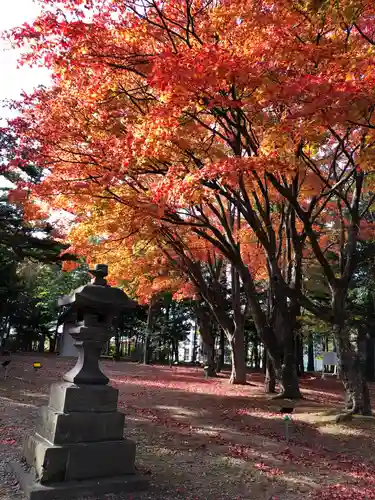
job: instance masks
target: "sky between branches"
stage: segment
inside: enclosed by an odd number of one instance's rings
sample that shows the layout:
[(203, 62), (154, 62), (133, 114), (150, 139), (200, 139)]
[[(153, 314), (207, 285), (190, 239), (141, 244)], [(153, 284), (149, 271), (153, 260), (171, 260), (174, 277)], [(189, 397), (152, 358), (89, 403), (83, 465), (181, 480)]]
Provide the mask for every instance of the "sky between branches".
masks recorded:
[[(49, 78), (47, 69), (23, 67), (17, 69), (17, 61), (20, 54), (20, 50), (11, 49), (7, 42), (0, 40), (0, 68), (1, 72), (0, 79), (0, 125), (4, 125), (5, 119), (11, 115), (10, 110), (4, 107), (3, 101), (9, 99), (17, 99), (22, 91), (30, 92), (34, 88), (39, 85), (48, 83)], [(31, 23), (38, 15), (41, 10), (33, 0), (13, 0), (10, 2), (3, 0), (0, 3), (0, 32), (21, 24), (25, 22)], [(0, 175), (0, 188), (9, 185)]]

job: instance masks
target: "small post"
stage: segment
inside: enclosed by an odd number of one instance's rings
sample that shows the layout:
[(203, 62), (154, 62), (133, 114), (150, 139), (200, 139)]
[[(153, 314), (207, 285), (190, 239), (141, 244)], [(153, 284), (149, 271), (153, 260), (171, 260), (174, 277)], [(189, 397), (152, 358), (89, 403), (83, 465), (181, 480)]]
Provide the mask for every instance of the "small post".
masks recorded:
[(280, 413), (283, 415), (283, 419), (285, 427), (285, 438), (288, 443), (290, 437), (289, 434), (290, 428), (290, 424), (292, 420), (292, 414), (294, 411), (295, 403), (291, 400), (284, 400), (283, 405), (280, 409)]
[(4, 380), (7, 379), (9, 366), (11, 361), (10, 359), (9, 359), (2, 362), (2, 366), (4, 369), (4, 377), (3, 375)]
[(284, 415), (283, 419), (285, 424), (285, 438), (288, 443), (289, 441), (289, 426), (291, 421), (291, 417), (288, 415)]
[(41, 363), (39, 362), (34, 362), (33, 365), (34, 371), (37, 372), (41, 367)]

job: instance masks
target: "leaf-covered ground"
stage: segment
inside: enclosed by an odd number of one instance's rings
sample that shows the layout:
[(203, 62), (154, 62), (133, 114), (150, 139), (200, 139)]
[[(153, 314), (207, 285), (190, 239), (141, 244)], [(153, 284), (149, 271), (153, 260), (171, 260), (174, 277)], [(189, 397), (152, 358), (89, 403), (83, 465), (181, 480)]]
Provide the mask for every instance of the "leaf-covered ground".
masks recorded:
[[(334, 418), (342, 403), (342, 387), (336, 379), (307, 376), (301, 382), (305, 398), (296, 408), (292, 423), (289, 443), (285, 439), (285, 424), (279, 412), (280, 403), (271, 400), (263, 395), (263, 378), (261, 374), (249, 374), (248, 386), (229, 386), (227, 373), (216, 379), (205, 380), (199, 368), (147, 366), (120, 362), (105, 361), (102, 368), (111, 380), (111, 384), (119, 389), (119, 407), (126, 415), (125, 434), (137, 442), (137, 467), (150, 478), (150, 489), (146, 492), (118, 498), (138, 499), (261, 500), (297, 500), (308, 499), (375, 500), (375, 421), (368, 419), (356, 419), (348, 424), (336, 425)], [(0, 379), (0, 446), (2, 450), (3, 465), (0, 469), (0, 498), (10, 500), (23, 498), (13, 477), (7, 474), (4, 463), (8, 458), (19, 457), (23, 440), (34, 426), (39, 406), (46, 403), (50, 384), (60, 378), (73, 362), (51, 357), (37, 356), (14, 356), (7, 381)], [(41, 370), (34, 374), (32, 362), (39, 360), (43, 363)]]

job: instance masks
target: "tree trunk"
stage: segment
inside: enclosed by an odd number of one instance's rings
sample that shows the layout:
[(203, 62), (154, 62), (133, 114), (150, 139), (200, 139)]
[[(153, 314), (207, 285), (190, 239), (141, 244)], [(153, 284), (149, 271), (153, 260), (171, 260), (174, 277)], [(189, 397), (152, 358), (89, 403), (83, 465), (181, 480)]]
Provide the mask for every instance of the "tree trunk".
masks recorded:
[(260, 368), (260, 357), (258, 345), (258, 340), (257, 338), (254, 342), (253, 346), (254, 364), (254, 368), (257, 370), (261, 369)]
[(51, 335), (49, 338), (49, 353), (54, 353), (56, 348), (56, 337), (55, 335)]
[(301, 377), (304, 373), (304, 369), (303, 350), (303, 339), (301, 335), (297, 333), (295, 338), (296, 354), (296, 364), (297, 376)]
[(262, 358), (262, 371), (265, 375), (266, 374), (267, 368), (267, 355), (268, 357), (267, 352), (265, 345), (263, 345)]
[(366, 363), (365, 372), (366, 380), (370, 382), (374, 382), (375, 380), (375, 339), (368, 333), (366, 340)]
[(1, 352), (6, 348), (7, 341), (9, 337), (11, 328), (11, 319), (9, 316), (6, 321), (6, 325), (5, 332), (3, 332), (1, 340), (1, 344), (0, 348)]
[(271, 359), (275, 370), (276, 378), (279, 383), (281, 391), (276, 397), (280, 398), (295, 399), (301, 399), (302, 397), (299, 387), (299, 384), (296, 369), (293, 336), (290, 337), (288, 342), (284, 338), (284, 349), (283, 356), (272, 348), (273, 346), (267, 349), (267, 354)]
[(314, 351), (313, 334), (309, 333), (308, 336), (308, 358), (307, 371), (310, 372), (314, 372), (315, 370), (314, 355)]
[(247, 366), (249, 359), (249, 335), (248, 332), (245, 336), (245, 343), (244, 347), (245, 351), (245, 365)]
[(205, 366), (207, 366), (207, 376), (211, 377), (215, 377), (216, 375), (215, 351), (214, 343), (210, 344), (206, 344), (203, 340), (203, 346), (205, 362)]
[(345, 306), (346, 296), (346, 288), (338, 288), (334, 291), (332, 303), (332, 309), (334, 321), (334, 334), (337, 350), (339, 366), (339, 374), (345, 388), (346, 394), (346, 408), (351, 414), (372, 415), (370, 396), (367, 382), (365, 378), (364, 361), (364, 357), (365, 339), (363, 335), (363, 330), (359, 330), (358, 347), (358, 352), (355, 351), (350, 338), (350, 329), (346, 322)]
[(245, 355), (244, 336), (244, 332), (243, 328), (238, 328), (234, 333), (230, 342), (232, 363), (232, 369), (231, 376), (229, 382), (232, 384), (237, 384), (242, 385), (246, 384), (246, 370)]
[(179, 346), (178, 341), (174, 341), (173, 343), (174, 357), (174, 361), (177, 363), (179, 363)]
[(302, 397), (300, 392), (296, 366), (295, 345), (295, 335), (291, 325), (288, 320), (288, 314), (283, 315), (280, 309), (275, 319), (275, 328), (279, 332), (279, 336), (283, 351), (272, 356), (271, 348), (267, 345), (267, 354), (272, 357), (276, 375), (281, 391), (278, 397), (292, 399), (299, 399)]
[(114, 357), (116, 361), (119, 361), (121, 358), (121, 348), (120, 337), (120, 333), (118, 329), (116, 329), (115, 336), (115, 355)]
[[(279, 381), (282, 391), (280, 397), (301, 398), (301, 394), (299, 390), (298, 379), (296, 375), (294, 349), (294, 343), (286, 349), (288, 355), (284, 356), (285, 364), (281, 364), (282, 351), (284, 340), (284, 335), (280, 336), (281, 340), (275, 332), (275, 328), (269, 322), (257, 298), (257, 291), (253, 279), (246, 267), (240, 267), (242, 279), (256, 330), (259, 337), (271, 358), (274, 366), (277, 379)], [(285, 327), (291, 325), (281, 325)], [(291, 334), (293, 340), (293, 332)]]
[(149, 348), (150, 340), (149, 338), (151, 334), (152, 322), (152, 300), (151, 298), (150, 303), (148, 309), (148, 313), (146, 327), (144, 344), (143, 361), (144, 364), (149, 364)]
[(254, 363), (255, 365), (254, 360), (254, 354), (253, 343), (250, 350), (250, 356), (248, 361), (251, 369), (252, 367), (253, 369)]
[(266, 394), (275, 393), (276, 391), (276, 376), (274, 367), (272, 362), (270, 356), (268, 356), (266, 350), (265, 351), (265, 364), (266, 368), (265, 385), (265, 392)]
[(40, 353), (44, 353), (44, 347), (45, 339), (45, 335), (40, 335), (39, 337), (38, 346), (38, 350)]
[(198, 323), (199, 322), (195, 321), (193, 338), (193, 342), (192, 357), (192, 363), (195, 364), (196, 362), (197, 354), (196, 349), (197, 351), (197, 337)]
[(245, 344), (244, 328), (245, 324), (245, 320), (241, 306), (241, 289), (240, 276), (237, 269), (232, 264), (231, 269), (231, 280), (232, 302), (233, 317), (232, 322), (231, 329), (226, 331), (227, 338), (230, 344), (232, 364), (232, 370), (230, 380), (230, 384), (246, 384), (246, 367)]
[[(302, 396), (299, 387), (298, 379), (295, 364), (295, 360), (294, 353), (290, 353), (287, 355), (284, 354), (284, 361), (281, 367), (280, 373), (278, 377), (280, 383), (281, 389), (280, 397), (291, 399), (300, 399)], [(276, 370), (276, 374), (278, 373)]]
[(225, 335), (224, 330), (220, 327), (219, 344), (218, 360), (217, 365), (217, 373), (220, 373), (224, 365), (225, 345)]
[(215, 349), (215, 331), (214, 326), (212, 320), (212, 316), (206, 307), (198, 304), (196, 309), (200, 335), (202, 340), (203, 354), (204, 362), (207, 367), (207, 375), (210, 377), (216, 377)]
[(354, 414), (367, 415), (372, 415), (370, 396), (368, 386), (362, 371), (360, 354), (355, 352), (350, 341), (350, 332), (348, 327), (341, 324), (336, 327), (335, 334), (339, 363), (339, 370), (340, 376), (346, 391), (346, 409)]

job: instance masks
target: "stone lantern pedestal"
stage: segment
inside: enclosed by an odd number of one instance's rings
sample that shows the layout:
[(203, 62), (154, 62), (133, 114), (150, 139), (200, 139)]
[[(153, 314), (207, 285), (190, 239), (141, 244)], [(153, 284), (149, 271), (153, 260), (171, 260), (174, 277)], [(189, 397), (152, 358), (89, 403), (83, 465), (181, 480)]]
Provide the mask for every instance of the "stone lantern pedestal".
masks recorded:
[(77, 323), (69, 332), (75, 340), (79, 355), (76, 366), (65, 375), (63, 382), (56, 383), (51, 386), (48, 406), (42, 406), (35, 433), (28, 437), (23, 450), (24, 464), (12, 463), (12, 467), (18, 478), (22, 489), (29, 500), (46, 500), (65, 499), (83, 496), (135, 491), (147, 487), (147, 481), (136, 473), (135, 464), (136, 446), (134, 442), (123, 437), (124, 421), (124, 414), (117, 412), (118, 390), (107, 385), (108, 379), (101, 371), (98, 364), (101, 349), (104, 343), (111, 335), (111, 327), (114, 313), (120, 309), (131, 306), (131, 302), (121, 290), (109, 287), (104, 280), (106, 272), (106, 266), (97, 266), (93, 283), (79, 289), (71, 296), (65, 297), (61, 302), (75, 305), (77, 312)]

